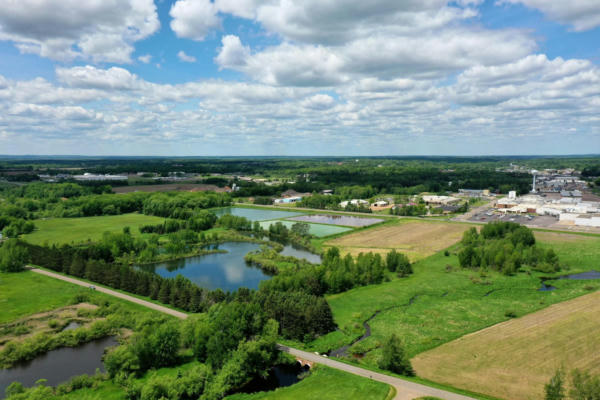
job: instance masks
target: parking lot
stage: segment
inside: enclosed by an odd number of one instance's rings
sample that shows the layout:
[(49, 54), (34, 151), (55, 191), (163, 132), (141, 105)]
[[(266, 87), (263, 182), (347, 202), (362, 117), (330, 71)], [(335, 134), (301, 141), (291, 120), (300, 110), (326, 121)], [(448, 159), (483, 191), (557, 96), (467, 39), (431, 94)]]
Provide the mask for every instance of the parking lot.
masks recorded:
[(469, 219), (470, 222), (486, 223), (496, 221), (508, 221), (530, 226), (530, 227), (547, 228), (552, 226), (558, 222), (557, 217), (547, 216), (513, 214), (505, 214), (496, 212), (492, 209), (488, 209), (488, 210), (474, 214)]

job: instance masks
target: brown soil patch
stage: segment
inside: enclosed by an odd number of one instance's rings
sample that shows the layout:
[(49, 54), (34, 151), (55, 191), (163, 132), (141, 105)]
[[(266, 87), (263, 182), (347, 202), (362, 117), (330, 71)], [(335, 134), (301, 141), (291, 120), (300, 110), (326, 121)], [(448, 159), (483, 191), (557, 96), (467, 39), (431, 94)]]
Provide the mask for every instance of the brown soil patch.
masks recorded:
[(600, 318), (600, 291), (571, 300), (553, 305), (545, 309), (523, 317), (507, 321), (468, 335), (417, 356), (412, 360), (413, 366), (421, 377), (473, 391), (513, 400), (525, 400), (542, 398), (544, 385), (562, 364), (569, 371), (577, 367), (595, 374), (600, 373)]
[(405, 253), (413, 260), (423, 258), (440, 251), (456, 243), (461, 239), (464, 232), (471, 227), (466, 225), (437, 222), (423, 222), (416, 221), (393, 225), (389, 225), (349, 234), (325, 243), (327, 245), (340, 247), (344, 251), (353, 254), (370, 251), (381, 253), (387, 253), (392, 248)]

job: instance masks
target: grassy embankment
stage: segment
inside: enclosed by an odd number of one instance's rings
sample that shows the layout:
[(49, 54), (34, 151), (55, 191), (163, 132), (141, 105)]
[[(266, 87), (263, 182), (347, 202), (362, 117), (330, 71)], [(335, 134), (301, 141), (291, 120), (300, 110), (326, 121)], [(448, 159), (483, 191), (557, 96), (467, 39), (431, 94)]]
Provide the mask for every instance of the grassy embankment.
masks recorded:
[(101, 239), (104, 232), (120, 233), (126, 226), (130, 227), (132, 235), (136, 236), (140, 234), (138, 227), (149, 224), (158, 224), (163, 222), (164, 218), (134, 213), (120, 215), (74, 218), (55, 218), (35, 220), (36, 229), (33, 233), (23, 236), (24, 239), (33, 244), (64, 244), (85, 242), (89, 240), (94, 241)]
[[(320, 338), (304, 347), (309, 350), (324, 352), (348, 343), (364, 333), (363, 322), (378, 312), (370, 321), (373, 336), (354, 346), (352, 352), (363, 355), (354, 361), (374, 368), (380, 355), (379, 345), (390, 334), (395, 333), (404, 338), (407, 351), (410, 357), (470, 333), (509, 319), (511, 314), (522, 316), (554, 304), (597, 290), (600, 282), (590, 281), (558, 280), (551, 283), (559, 289), (548, 292), (539, 292), (540, 277), (547, 275), (535, 272), (524, 272), (511, 277), (492, 272), (484, 275), (477, 271), (460, 269), (455, 253), (445, 256), (443, 251), (414, 263), (415, 274), (407, 278), (395, 279), (386, 283), (359, 288), (327, 297), (340, 330)], [(552, 246), (559, 256), (562, 263), (570, 266), (570, 271), (561, 271), (558, 275), (568, 272), (577, 272), (594, 269), (600, 254), (600, 237), (540, 232), (536, 234), (542, 246)], [(453, 246), (451, 254), (457, 250)]]

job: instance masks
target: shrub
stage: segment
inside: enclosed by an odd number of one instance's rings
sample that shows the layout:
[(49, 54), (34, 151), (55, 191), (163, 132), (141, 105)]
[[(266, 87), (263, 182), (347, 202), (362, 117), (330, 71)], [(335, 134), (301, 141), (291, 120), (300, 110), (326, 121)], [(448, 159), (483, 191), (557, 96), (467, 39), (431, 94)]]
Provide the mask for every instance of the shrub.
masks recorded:
[(409, 360), (405, 353), (403, 346), (399, 337), (393, 334), (384, 342), (382, 349), (382, 356), (378, 364), (380, 368), (403, 375), (410, 376), (414, 376), (415, 373)]

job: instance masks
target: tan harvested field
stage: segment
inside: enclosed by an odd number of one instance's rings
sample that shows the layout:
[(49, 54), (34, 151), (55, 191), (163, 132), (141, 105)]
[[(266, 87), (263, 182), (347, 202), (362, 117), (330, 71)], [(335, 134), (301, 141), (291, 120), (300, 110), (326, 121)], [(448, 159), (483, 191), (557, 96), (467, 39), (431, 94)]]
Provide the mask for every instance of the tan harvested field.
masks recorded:
[(339, 247), (342, 252), (356, 254), (363, 252), (369, 252), (386, 253), (393, 248), (408, 255), (412, 261), (426, 257), (442, 250), (456, 243), (461, 239), (463, 234), (469, 227), (468, 225), (440, 222), (412, 221), (398, 223), (352, 233), (329, 241), (325, 245)]
[(434, 381), (505, 399), (516, 400), (543, 399), (543, 388), (558, 367), (564, 366), (567, 371), (577, 368), (600, 374), (600, 291), (574, 299), (553, 305), (538, 312), (504, 322), (468, 335), (416, 356), (411, 362), (419, 376)]

